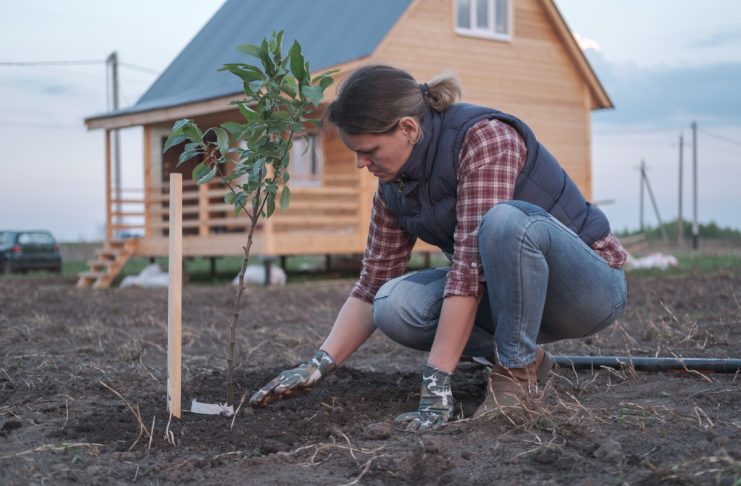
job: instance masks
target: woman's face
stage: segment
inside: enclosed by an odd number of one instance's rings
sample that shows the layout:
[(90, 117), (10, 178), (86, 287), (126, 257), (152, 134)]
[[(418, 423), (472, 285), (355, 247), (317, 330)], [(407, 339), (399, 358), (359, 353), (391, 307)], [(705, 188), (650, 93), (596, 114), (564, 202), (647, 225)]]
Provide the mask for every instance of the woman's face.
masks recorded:
[(359, 170), (365, 168), (383, 182), (390, 182), (396, 179), (399, 171), (409, 157), (420, 134), (420, 127), (417, 121), (410, 117), (403, 117), (393, 131), (383, 134), (376, 134), (368, 133), (351, 135), (338, 128), (338, 134), (347, 148), (356, 153), (356, 165)]

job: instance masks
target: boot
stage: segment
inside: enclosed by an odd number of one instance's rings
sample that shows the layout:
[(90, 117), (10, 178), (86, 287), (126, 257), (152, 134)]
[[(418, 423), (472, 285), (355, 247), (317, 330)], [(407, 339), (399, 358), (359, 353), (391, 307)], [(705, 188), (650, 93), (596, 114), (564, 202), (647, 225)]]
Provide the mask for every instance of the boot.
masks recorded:
[(488, 379), (487, 393), (484, 401), (478, 408), (474, 414), (474, 418), (496, 410), (504, 411), (508, 408), (519, 407), (523, 398), (537, 394), (538, 381), (546, 378), (553, 365), (552, 359), (548, 353), (539, 348), (536, 351), (535, 361), (523, 368), (505, 368), (496, 364)]
[[(550, 354), (538, 346), (536, 349), (536, 357), (535, 361), (536, 365), (536, 374), (539, 384), (545, 381), (554, 366), (554, 362)], [(493, 368), (496, 363), (496, 355), (494, 354), (483, 356), (462, 356), (459, 362), (476, 363), (482, 366)]]

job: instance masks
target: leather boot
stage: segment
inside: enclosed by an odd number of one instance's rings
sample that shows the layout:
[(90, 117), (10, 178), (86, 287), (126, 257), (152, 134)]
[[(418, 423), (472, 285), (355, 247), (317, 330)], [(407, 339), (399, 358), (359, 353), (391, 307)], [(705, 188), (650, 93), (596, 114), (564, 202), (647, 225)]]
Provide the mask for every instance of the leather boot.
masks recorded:
[(545, 379), (553, 366), (553, 361), (548, 353), (537, 348), (535, 361), (523, 368), (505, 368), (497, 364), (490, 374), (487, 386), (487, 393), (484, 401), (478, 408), (474, 414), (474, 418), (495, 411), (504, 411), (508, 408), (515, 408), (520, 406), (522, 400), (537, 393), (539, 379)]

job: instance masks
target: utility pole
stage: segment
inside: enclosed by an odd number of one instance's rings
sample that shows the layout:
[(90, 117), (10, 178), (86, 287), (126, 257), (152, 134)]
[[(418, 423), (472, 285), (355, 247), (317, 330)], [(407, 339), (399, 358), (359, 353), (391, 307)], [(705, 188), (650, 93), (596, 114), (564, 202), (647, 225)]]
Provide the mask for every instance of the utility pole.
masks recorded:
[(661, 219), (656, 201), (646, 174), (645, 167), (645, 160), (642, 160), (641, 165), (641, 174), (643, 183), (644, 183), (650, 197), (658, 223), (662, 238), (663, 242), (668, 242), (666, 231)]
[(639, 200), (640, 222), (641, 233), (643, 233), (644, 228), (643, 223), (643, 194), (644, 190), (643, 188), (645, 184), (643, 175), (646, 171), (646, 161), (641, 158), (641, 191)]
[[(113, 219), (115, 225), (120, 225), (122, 216), (122, 189), (121, 162), (121, 153), (120, 134), (118, 129), (114, 129), (112, 142), (113, 144), (113, 154), (114, 176), (113, 186), (115, 203), (114, 210), (115, 216)], [(119, 88), (118, 59), (117, 52), (115, 51), (108, 56), (106, 62), (111, 74), (111, 111), (117, 111), (119, 108)], [(119, 232), (114, 230), (114, 234)]]
[(678, 207), (677, 230), (677, 242), (678, 246), (682, 246), (683, 242), (683, 233), (684, 229), (683, 214), (683, 157), (684, 139), (683, 134), (680, 134), (679, 139), (679, 180), (678, 184), (679, 188)]
[(692, 239), (693, 249), (697, 251), (699, 240), (698, 213), (698, 170), (697, 127), (697, 122), (693, 121), (691, 124), (692, 131), (693, 169), (693, 212)]

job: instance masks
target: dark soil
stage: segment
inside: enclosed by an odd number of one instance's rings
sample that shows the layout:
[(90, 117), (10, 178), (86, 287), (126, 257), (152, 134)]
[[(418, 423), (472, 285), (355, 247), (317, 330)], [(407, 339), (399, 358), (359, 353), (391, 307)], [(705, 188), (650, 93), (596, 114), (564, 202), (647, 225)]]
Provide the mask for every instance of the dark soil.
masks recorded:
[[(227, 418), (186, 413), (169, 424), (165, 397), (167, 290), (116, 289), (97, 291), (75, 289), (71, 279), (0, 280), (0, 484), (149, 484), (172, 483), (241, 484), (737, 484), (741, 475), (741, 376), (679, 372), (643, 373), (630, 369), (581, 372), (559, 369), (546, 384), (543, 395), (527, 412), (510, 417), (469, 418), (484, 395), (485, 369), (462, 363), (453, 380), (458, 405), (456, 419), (442, 429), (424, 434), (408, 433), (393, 426), (392, 417), (417, 407), (420, 370), (426, 354), (401, 348), (377, 332), (346, 364), (311, 393), (256, 410), (242, 406), (234, 421)], [(672, 278), (630, 277), (630, 303), (624, 318), (588, 340), (554, 343), (548, 349), (557, 354), (711, 357), (741, 357), (741, 275), (728, 272)], [(250, 290), (242, 311), (238, 345), (237, 396), (248, 395), (280, 371), (311, 356), (328, 331), (352, 282), (336, 282)], [(183, 408), (188, 410), (191, 399), (208, 402), (224, 401), (226, 338), (234, 290), (190, 286), (184, 291)], [(147, 431), (141, 434), (135, 410)]]

